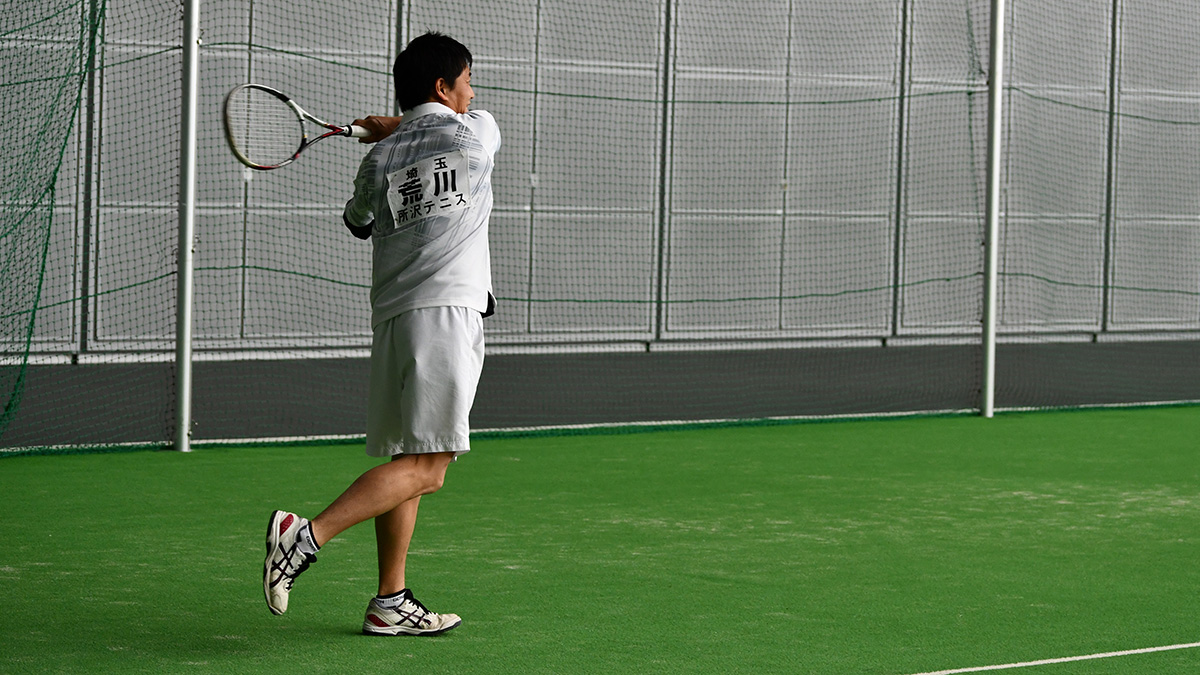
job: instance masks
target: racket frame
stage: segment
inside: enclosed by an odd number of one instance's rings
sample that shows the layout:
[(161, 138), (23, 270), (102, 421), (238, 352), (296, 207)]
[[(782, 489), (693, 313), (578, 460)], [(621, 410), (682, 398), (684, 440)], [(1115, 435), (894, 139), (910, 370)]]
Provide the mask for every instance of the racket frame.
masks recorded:
[[(246, 83), (233, 88), (225, 97), (222, 108), (222, 124), (227, 142), (236, 159), (244, 165), (252, 169), (264, 171), (280, 168), (294, 162), (304, 150), (315, 143), (331, 136), (364, 137), (369, 136), (369, 131), (357, 125), (342, 126), (329, 123), (316, 117), (302, 108), (289, 96), (278, 90), (268, 86), (254, 83)], [(230, 123), (230, 104), (236, 94), (245, 89), (256, 89), (272, 95), (287, 105), (296, 116), (301, 132), (300, 144), (291, 157), (280, 163), (272, 165), (259, 164), (248, 158), (236, 142)], [(305, 121), (323, 128), (324, 132), (310, 139)]]

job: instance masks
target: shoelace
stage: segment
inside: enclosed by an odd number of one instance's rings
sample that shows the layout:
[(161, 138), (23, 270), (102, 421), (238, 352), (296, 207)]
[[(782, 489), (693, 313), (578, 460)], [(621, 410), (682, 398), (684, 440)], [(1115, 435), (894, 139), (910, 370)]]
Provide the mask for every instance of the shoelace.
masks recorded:
[[(276, 564), (276, 568), (280, 573), (282, 582), (286, 590), (290, 591), (296, 578), (309, 567), (311, 563), (316, 561), (316, 556), (299, 552), (294, 544), (288, 556), (286, 554), (281, 562)], [(296, 557), (300, 557), (301, 561), (298, 565), (293, 565), (292, 562)]]
[[(422, 627), (432, 624), (432, 619), (429, 617), (434, 614), (427, 609), (422, 603), (410, 594), (404, 602), (391, 611), (400, 615), (400, 622), (409, 621), (414, 627)], [(415, 606), (415, 609), (410, 609), (407, 605)]]
[(410, 594), (407, 600), (415, 605), (425, 614), (431, 613), (421, 602), (414, 597)]

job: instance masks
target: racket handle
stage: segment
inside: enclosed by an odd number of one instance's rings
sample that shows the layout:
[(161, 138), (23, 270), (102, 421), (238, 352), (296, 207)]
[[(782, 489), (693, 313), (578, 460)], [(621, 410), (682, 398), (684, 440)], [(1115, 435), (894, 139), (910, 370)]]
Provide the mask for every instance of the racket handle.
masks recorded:
[(355, 138), (364, 138), (371, 135), (371, 131), (359, 125), (350, 125), (348, 136)]

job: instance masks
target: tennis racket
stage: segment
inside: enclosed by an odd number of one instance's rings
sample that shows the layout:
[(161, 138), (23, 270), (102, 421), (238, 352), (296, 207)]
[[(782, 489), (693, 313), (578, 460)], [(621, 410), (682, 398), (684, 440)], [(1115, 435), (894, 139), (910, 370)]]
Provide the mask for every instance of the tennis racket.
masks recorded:
[[(275, 89), (259, 84), (242, 84), (228, 93), (223, 103), (223, 122), (226, 139), (235, 157), (248, 168), (265, 171), (282, 167), (294, 162), (303, 151), (315, 143), (331, 136), (364, 137), (371, 135), (368, 129), (355, 125), (341, 126), (327, 123), (308, 113), (287, 95)], [(325, 129), (321, 134), (310, 138), (306, 122)]]

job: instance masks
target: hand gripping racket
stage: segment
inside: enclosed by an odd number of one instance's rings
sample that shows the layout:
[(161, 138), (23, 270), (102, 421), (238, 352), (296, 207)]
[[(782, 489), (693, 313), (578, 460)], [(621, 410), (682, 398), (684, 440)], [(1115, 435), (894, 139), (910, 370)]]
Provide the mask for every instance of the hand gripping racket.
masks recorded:
[[(315, 117), (303, 109), (287, 95), (275, 89), (257, 84), (243, 84), (230, 91), (223, 103), (223, 122), (226, 139), (235, 157), (246, 166), (258, 170), (269, 170), (279, 168), (295, 161), (304, 150), (315, 143), (331, 136), (364, 137), (371, 135), (368, 130), (356, 125), (340, 126), (328, 123)], [(306, 122), (314, 124), (326, 130), (318, 136), (309, 138)]]

